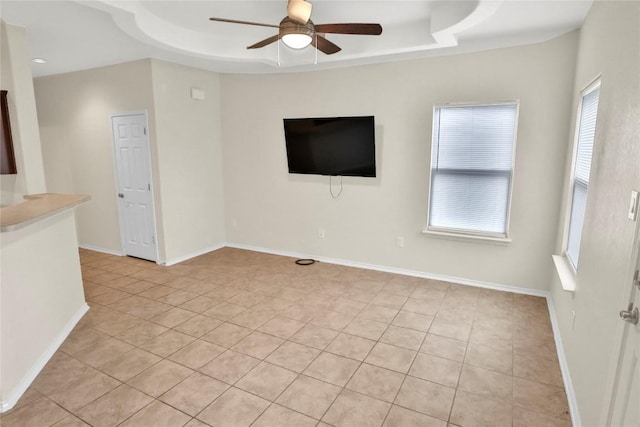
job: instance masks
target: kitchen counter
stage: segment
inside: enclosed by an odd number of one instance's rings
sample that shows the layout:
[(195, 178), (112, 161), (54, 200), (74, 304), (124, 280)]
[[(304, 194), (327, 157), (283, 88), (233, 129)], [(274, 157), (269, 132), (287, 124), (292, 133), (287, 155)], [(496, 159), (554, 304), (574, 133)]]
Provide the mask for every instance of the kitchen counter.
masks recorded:
[(14, 231), (36, 222), (64, 211), (73, 208), (90, 200), (90, 196), (79, 194), (72, 194), (44, 193), (42, 194), (24, 195), (25, 201), (6, 207), (0, 209), (0, 232), (5, 232)]
[(23, 201), (0, 209), (1, 230), (0, 239), (0, 322), (2, 326), (0, 336), (0, 413), (10, 410), (16, 403), (89, 308), (85, 302), (79, 256), (74, 208), (90, 199), (87, 195), (57, 194), (48, 193), (25, 196)]

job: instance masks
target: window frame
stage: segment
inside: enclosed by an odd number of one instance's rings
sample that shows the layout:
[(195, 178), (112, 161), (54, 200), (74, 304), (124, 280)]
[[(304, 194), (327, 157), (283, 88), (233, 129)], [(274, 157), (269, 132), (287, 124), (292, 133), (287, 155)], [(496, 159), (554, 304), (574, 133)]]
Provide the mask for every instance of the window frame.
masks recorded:
[[(578, 149), (578, 145), (580, 134), (580, 127), (582, 120), (583, 105), (585, 97), (596, 90), (601, 90), (601, 81), (602, 75), (598, 75), (585, 86), (580, 92), (580, 96), (578, 100), (577, 111), (575, 118), (575, 122), (569, 182), (566, 198), (567, 204), (565, 211), (563, 237), (562, 250), (562, 254), (571, 270), (572, 275), (576, 275), (578, 266), (574, 264), (568, 252), (569, 238), (575, 193), (575, 189), (576, 185), (584, 185), (580, 181), (576, 179), (576, 174)], [(588, 197), (591, 178), (591, 168), (593, 164), (593, 154), (595, 150), (595, 136), (597, 131), (600, 94), (598, 96), (598, 107), (596, 111), (596, 117), (594, 133), (594, 145), (591, 152), (591, 159), (589, 169), (590, 178), (586, 186), (586, 201), (588, 201)], [(584, 228), (584, 222), (583, 228), (580, 232), (580, 239), (581, 241)], [(580, 252), (578, 252), (578, 265), (579, 259)]]
[[(489, 102), (471, 102), (434, 104), (432, 111), (432, 132), (430, 148), (429, 165), (429, 180), (427, 200), (427, 207), (426, 224), (422, 231), (424, 234), (428, 234), (446, 237), (466, 239), (507, 244), (511, 242), (510, 233), (510, 228), (513, 188), (519, 118), (520, 106), (520, 100), (514, 100)], [(460, 229), (434, 226), (430, 225), (431, 213), (431, 205), (433, 189), (433, 171), (432, 167), (436, 137), (436, 133), (439, 127), (435, 125), (436, 111), (443, 108), (470, 107), (497, 106), (495, 105), (512, 105), (516, 108), (512, 149), (511, 169), (508, 173), (509, 187), (507, 199), (505, 222), (505, 233), (494, 233), (475, 230)], [(507, 173), (507, 172), (500, 173), (499, 171), (478, 171), (474, 170), (472, 173), (485, 176), (500, 175)]]

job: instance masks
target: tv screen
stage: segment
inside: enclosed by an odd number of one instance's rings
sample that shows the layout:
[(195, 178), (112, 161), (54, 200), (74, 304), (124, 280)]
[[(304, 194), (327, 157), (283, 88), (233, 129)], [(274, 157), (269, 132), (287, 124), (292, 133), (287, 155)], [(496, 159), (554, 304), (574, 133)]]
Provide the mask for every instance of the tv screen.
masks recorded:
[(284, 126), (289, 173), (340, 176), (376, 177), (374, 116), (360, 116), (358, 117), (301, 118), (284, 119)]

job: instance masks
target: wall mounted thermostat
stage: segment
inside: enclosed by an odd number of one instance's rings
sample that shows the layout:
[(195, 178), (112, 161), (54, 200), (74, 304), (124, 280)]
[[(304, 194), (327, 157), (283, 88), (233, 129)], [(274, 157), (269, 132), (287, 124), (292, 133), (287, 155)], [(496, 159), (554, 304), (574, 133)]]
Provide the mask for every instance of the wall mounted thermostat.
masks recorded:
[(638, 191), (632, 191), (631, 196), (628, 214), (628, 218), (633, 221), (635, 221), (637, 217), (639, 196), (638, 195)]
[(192, 87), (191, 90), (191, 98), (195, 100), (199, 100), (200, 101), (205, 99), (205, 93), (203, 89)]

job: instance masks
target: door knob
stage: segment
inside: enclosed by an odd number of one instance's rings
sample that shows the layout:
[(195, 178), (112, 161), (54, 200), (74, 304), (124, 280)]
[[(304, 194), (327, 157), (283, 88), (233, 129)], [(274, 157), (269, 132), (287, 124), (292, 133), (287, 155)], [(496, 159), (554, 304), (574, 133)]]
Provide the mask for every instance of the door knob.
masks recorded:
[(118, 197), (120, 198), (124, 198), (124, 194), (122, 193), (118, 193)]
[(637, 325), (640, 317), (640, 312), (638, 308), (638, 307), (633, 308), (633, 303), (630, 303), (628, 309), (629, 310), (621, 310), (619, 314), (620, 318), (625, 321), (626, 321), (635, 325)]

